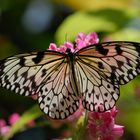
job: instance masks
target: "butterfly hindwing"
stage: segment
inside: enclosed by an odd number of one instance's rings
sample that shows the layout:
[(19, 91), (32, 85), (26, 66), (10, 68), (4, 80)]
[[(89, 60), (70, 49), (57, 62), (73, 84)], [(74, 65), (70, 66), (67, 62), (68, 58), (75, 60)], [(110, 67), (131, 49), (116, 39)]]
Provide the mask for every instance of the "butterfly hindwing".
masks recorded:
[(114, 85), (105, 80), (101, 73), (98, 73), (94, 67), (89, 67), (91, 66), (87, 65), (81, 61), (77, 61), (75, 65), (76, 76), (77, 78), (77, 82), (79, 86), (79, 94), (81, 94), (82, 103), (84, 108), (90, 111), (103, 112), (112, 108), (115, 104), (119, 97), (119, 89), (118, 85)]
[[(78, 109), (79, 105), (79, 98), (76, 96), (74, 87), (72, 82), (72, 74), (68, 63), (61, 63), (60, 65), (56, 65), (56, 66), (55, 70), (52, 70), (48, 75), (49, 79), (46, 78), (43, 82), (42, 86), (38, 89), (38, 94), (39, 92), (38, 99), (39, 103), (42, 111), (49, 116), (54, 119), (64, 119), (71, 115), (72, 114)], [(46, 66), (47, 68), (47, 65)]]

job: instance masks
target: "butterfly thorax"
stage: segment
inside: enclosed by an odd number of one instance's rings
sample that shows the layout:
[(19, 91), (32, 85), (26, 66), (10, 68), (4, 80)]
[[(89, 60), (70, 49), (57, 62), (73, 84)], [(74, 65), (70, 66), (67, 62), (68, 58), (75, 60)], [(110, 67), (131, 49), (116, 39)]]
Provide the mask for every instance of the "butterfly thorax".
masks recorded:
[(77, 96), (79, 96), (79, 92), (78, 88), (77, 83), (75, 72), (75, 67), (74, 69), (75, 65), (75, 53), (72, 52), (70, 48), (67, 48), (66, 52), (67, 54), (67, 60), (69, 64), (70, 67), (71, 79), (73, 82), (72, 82), (74, 89), (74, 94)]
[(74, 61), (74, 56), (75, 58), (74, 52), (73, 54), (70, 48), (67, 48), (66, 52), (68, 57), (68, 62), (69, 60), (72, 64)]

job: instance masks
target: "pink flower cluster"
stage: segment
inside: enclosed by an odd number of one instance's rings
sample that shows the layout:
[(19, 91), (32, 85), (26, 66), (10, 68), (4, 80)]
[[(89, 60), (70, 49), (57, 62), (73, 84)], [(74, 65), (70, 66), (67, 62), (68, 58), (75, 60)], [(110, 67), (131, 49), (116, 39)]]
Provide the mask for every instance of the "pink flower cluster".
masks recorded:
[(54, 50), (60, 52), (66, 53), (66, 49), (68, 48), (71, 49), (72, 52), (75, 52), (82, 48), (92, 44), (95, 44), (99, 42), (99, 40), (97, 34), (94, 32), (91, 33), (87, 35), (85, 33), (81, 32), (82, 33), (79, 33), (75, 41), (76, 45), (75, 46), (70, 42), (66, 42), (62, 45), (59, 46), (61, 47), (57, 47), (56, 44), (52, 43), (50, 44), (49, 49), (50, 50)]
[(13, 113), (9, 118), (8, 123), (8, 125), (4, 119), (0, 119), (0, 136), (3, 136), (10, 132), (10, 127), (19, 120), (20, 116), (18, 113)]
[(123, 135), (124, 131), (124, 127), (119, 125), (116, 125), (115, 122), (115, 118), (117, 114), (118, 111), (115, 107), (109, 111), (107, 111), (103, 113), (91, 112), (89, 113), (89, 117), (87, 127), (89, 135), (91, 139), (93, 138), (97, 138), (99, 140), (114, 140), (114, 139), (119, 137)]
[[(8, 120), (8, 125), (7, 123), (4, 119), (0, 118), (0, 137), (2, 137), (6, 135), (10, 132), (11, 126), (13, 125), (20, 119), (20, 115), (18, 113), (14, 113), (11, 115), (10, 116)], [(28, 123), (27, 126), (29, 127), (33, 127), (35, 125), (34, 121), (32, 121)]]

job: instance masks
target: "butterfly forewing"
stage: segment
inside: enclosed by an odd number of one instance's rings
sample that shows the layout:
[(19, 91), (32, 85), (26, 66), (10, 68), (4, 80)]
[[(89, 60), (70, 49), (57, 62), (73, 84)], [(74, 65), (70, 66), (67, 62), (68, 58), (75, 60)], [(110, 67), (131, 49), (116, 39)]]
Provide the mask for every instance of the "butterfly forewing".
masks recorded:
[(28, 96), (32, 95), (37, 94), (41, 110), (46, 114), (52, 118), (59, 119), (63, 119), (74, 113), (77, 109), (78, 108), (79, 100), (75, 95), (73, 82), (72, 79), (72, 72), (70, 72), (69, 64), (65, 62), (66, 60), (66, 54), (61, 53), (52, 51), (44, 51), (46, 52), (42, 52), (27, 54), (23, 54), (14, 56), (1, 61), (0, 66), (0, 82), (1, 86), (14, 91), (19, 94), (22, 95)]
[(82, 95), (83, 95), (82, 100), (83, 106), (87, 109), (91, 111), (96, 111), (100, 112), (108, 110), (112, 108), (115, 104), (119, 97), (119, 85), (121, 84), (125, 84), (136, 77), (140, 72), (140, 45), (139, 43), (127, 42), (104, 42), (106, 43), (92, 45), (84, 48), (78, 51), (76, 55), (75, 70), (78, 83), (80, 85), (79, 90)]
[(27, 96), (35, 94), (38, 87), (41, 81), (45, 77), (43, 77), (46, 73), (47, 67), (44, 67), (44, 63), (45, 64), (52, 62), (54, 65), (58, 63), (59, 59), (61, 62), (64, 57), (64, 55), (54, 52), (48, 51), (44, 52), (35, 53), (27, 54), (22, 54), (13, 56), (3, 60), (0, 63), (0, 84), (1, 86), (14, 91), (18, 94)]
[(140, 72), (140, 45), (139, 43), (131, 42), (122, 42), (118, 41), (114, 42), (107, 42), (100, 44), (96, 44), (92, 46), (86, 47), (82, 49), (78, 52), (79, 59), (92, 66), (98, 71), (104, 74), (107, 80), (110, 82), (111, 82), (113, 78), (115, 82), (115, 85), (117, 81), (119, 85), (120, 84), (125, 84), (136, 77)]

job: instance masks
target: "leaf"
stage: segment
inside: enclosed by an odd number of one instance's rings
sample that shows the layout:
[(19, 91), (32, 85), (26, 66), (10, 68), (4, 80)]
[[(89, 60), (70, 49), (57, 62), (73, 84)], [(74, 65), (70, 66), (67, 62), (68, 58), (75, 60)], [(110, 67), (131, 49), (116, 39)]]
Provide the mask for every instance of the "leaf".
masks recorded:
[[(77, 13), (72, 15), (65, 19), (64, 21), (59, 27), (56, 33), (56, 40), (58, 43), (62, 43), (62, 42), (66, 41), (66, 36), (68, 36), (68, 39), (73, 40), (78, 33), (82, 31), (83, 32), (87, 32), (94, 31), (98, 32), (99, 31), (114, 31), (116, 28), (115, 24), (114, 24), (107, 20), (101, 17), (91, 15), (85, 12), (79, 12)], [(104, 28), (105, 27), (107, 28)]]
[(124, 29), (111, 34), (108, 36), (111, 40), (121, 40), (119, 41), (123, 40), (128, 41), (140, 42), (140, 29), (125, 28)]
[(72, 8), (72, 9), (81, 10), (87, 10), (91, 9), (89, 10), (93, 9), (95, 10), (105, 8), (123, 8), (121, 7), (125, 8), (130, 6), (130, 4), (131, 0), (124, 0), (126, 1), (119, 0), (115, 1), (109, 0), (87, 0), (85, 3), (85, 0), (75, 0), (77, 1), (73, 0), (55, 0), (55, 2), (60, 3), (62, 3)]
[[(134, 102), (130, 102), (129, 100), (129, 104), (124, 104), (119, 113), (120, 113), (120, 115), (118, 115), (122, 117), (118, 117), (118, 122), (120, 122), (124, 127), (125, 125), (125, 131), (128, 132), (132, 132), (130, 133), (134, 135), (136, 140), (139, 140), (140, 138), (140, 132), (139, 134), (140, 127), (140, 123), (139, 119), (140, 115), (140, 106), (138, 102), (138, 100), (136, 104), (136, 102), (136, 98)], [(131, 104), (134, 103), (135, 103), (135, 104)]]
[[(76, 35), (80, 32), (86, 32), (84, 33), (93, 32), (114, 32), (126, 26), (128, 22), (134, 15), (134, 13), (130, 10), (131, 11), (125, 10), (117, 10), (109, 9), (105, 9), (103, 10), (97, 11), (83, 12), (85, 11), (79, 12), (78, 12), (66, 18), (59, 27), (56, 32), (55, 36), (58, 43), (61, 43), (67, 40), (73, 41)], [(66, 37), (67, 35), (68, 39)]]

